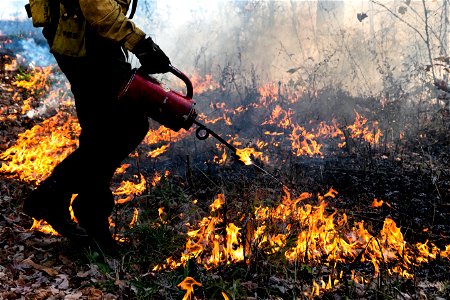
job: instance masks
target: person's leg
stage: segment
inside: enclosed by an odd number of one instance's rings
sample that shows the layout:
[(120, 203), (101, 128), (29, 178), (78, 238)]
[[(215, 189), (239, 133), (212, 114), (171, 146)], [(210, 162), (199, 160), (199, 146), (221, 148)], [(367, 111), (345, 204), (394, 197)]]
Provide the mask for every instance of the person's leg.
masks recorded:
[(69, 220), (69, 209), (71, 194), (76, 193), (80, 194), (75, 203), (77, 220), (79, 215), (81, 225), (89, 228), (89, 233), (97, 239), (106, 234), (105, 225), (114, 205), (114, 201), (109, 186), (110, 182), (115, 170), (124, 158), (141, 142), (148, 130), (148, 122), (147, 117), (136, 112), (125, 104), (118, 103), (116, 96), (121, 83), (129, 71), (129, 65), (115, 57), (109, 58), (69, 58), (56, 56), (59, 65), (71, 84), (71, 88), (75, 98), (77, 114), (82, 130), (79, 140), (79, 147), (56, 167), (51, 176), (44, 181), (24, 203), (24, 212), (36, 218), (42, 218), (49, 222), (58, 232), (72, 238), (74, 233), (85, 236), (85, 232), (81, 231)]
[[(109, 133), (105, 133), (100, 142), (91, 153), (99, 151), (103, 155), (94, 161), (87, 159), (86, 160), (97, 166), (90, 175), (85, 177), (86, 181), (82, 183), (77, 196), (73, 203), (73, 209), (76, 217), (80, 225), (87, 230), (88, 234), (102, 247), (110, 247), (113, 243), (112, 236), (109, 230), (109, 218), (114, 207), (114, 198), (110, 189), (110, 182), (116, 169), (121, 163), (139, 144), (145, 136), (148, 130), (148, 122), (146, 118), (137, 123), (135, 120), (126, 124), (121, 124), (121, 128), (117, 128)], [(111, 129), (120, 124), (111, 124)]]
[[(72, 89), (76, 100), (77, 114), (82, 130), (79, 140), (79, 147), (73, 155), (77, 159), (73, 159), (72, 167), (58, 173), (68, 173), (76, 176), (71, 181), (76, 183), (74, 192), (79, 194), (73, 203), (74, 213), (81, 227), (85, 228), (90, 236), (101, 246), (108, 247), (113, 244), (112, 236), (109, 232), (109, 218), (114, 206), (114, 198), (110, 189), (110, 182), (116, 169), (121, 163), (140, 143), (148, 132), (148, 119), (146, 115), (125, 103), (119, 102), (117, 98), (120, 87), (131, 71), (130, 65), (124, 61), (120, 48), (115, 47), (102, 50), (103, 44), (95, 47), (95, 52), (86, 59), (89, 67), (84, 70), (83, 74), (64, 72), (69, 73), (68, 77), (72, 85)], [(65, 66), (61, 64), (63, 72)], [(90, 71), (86, 75), (86, 70)]]
[[(56, 166), (51, 175), (39, 184), (24, 201), (23, 212), (38, 220), (43, 219), (49, 223), (57, 232), (64, 236), (71, 238), (87, 238), (87, 232), (71, 220), (69, 208), (72, 194), (76, 192), (76, 185), (75, 181), (78, 171), (73, 171), (78, 169), (81, 161), (80, 149), (77, 149)], [(81, 74), (78, 68), (82, 69), (83, 64), (87, 66), (85, 59), (79, 58), (67, 58), (60, 56), (55, 56), (63, 72), (70, 80), (77, 81)], [(78, 85), (76, 84), (73, 90), (76, 94)]]
[(28, 198), (24, 199), (23, 212), (37, 220), (44, 220), (51, 225), (53, 229), (63, 236), (67, 237), (74, 240), (83, 240), (88, 238), (87, 232), (72, 220), (69, 210), (70, 203), (72, 195), (70, 189), (66, 189), (61, 183), (58, 176), (50, 176), (39, 185), (36, 189), (32, 191)]
[(73, 202), (73, 209), (78, 222), (81, 227), (85, 228), (91, 238), (103, 249), (111, 248), (114, 243), (112, 236), (109, 230), (109, 218), (114, 207), (114, 198), (110, 189), (110, 182), (116, 169), (121, 163), (140, 143), (145, 136), (148, 130), (148, 122), (147, 118), (137, 118), (123, 123), (121, 118), (118, 115), (116, 119), (120, 121), (110, 123), (109, 130), (96, 138), (93, 144), (93, 138), (88, 139), (89, 145), (83, 143), (84, 139), (80, 137), (80, 148), (88, 153), (83, 162), (90, 166), (90, 171), (85, 173), (77, 191), (78, 195)]

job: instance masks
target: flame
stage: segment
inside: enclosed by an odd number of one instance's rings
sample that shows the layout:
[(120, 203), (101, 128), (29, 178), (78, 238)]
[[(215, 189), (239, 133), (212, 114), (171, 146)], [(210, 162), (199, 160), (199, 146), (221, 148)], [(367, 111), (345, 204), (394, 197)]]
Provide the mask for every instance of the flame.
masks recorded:
[(276, 105), (271, 114), (270, 118), (262, 123), (260, 124), (263, 125), (273, 125), (271, 124), (279, 125), (279, 127), (284, 128), (288, 128), (291, 124), (291, 122), (290, 117), (292, 113), (289, 109), (289, 111), (285, 111), (280, 105)]
[(212, 74), (208, 74), (203, 77), (197, 74), (193, 74), (190, 79), (193, 85), (195, 94), (200, 94), (210, 90), (218, 89), (220, 86), (217, 82), (213, 80)]
[(129, 224), (129, 227), (132, 228), (137, 224), (138, 218), (139, 217), (139, 213), (138, 209), (134, 208), (134, 211), (132, 219)]
[(224, 148), (225, 148), (225, 146), (221, 144), (216, 144), (216, 147), (219, 151), (223, 152), (222, 153), (220, 157), (216, 155), (214, 156), (213, 161), (218, 164), (225, 164), (225, 163), (227, 159), (227, 154)]
[(252, 156), (254, 156), (256, 158), (261, 158), (263, 153), (261, 152), (256, 151), (254, 148), (246, 148), (242, 149), (236, 149), (236, 154), (239, 158), (239, 160), (243, 162), (246, 165), (250, 165), (253, 163), (251, 157)]
[(154, 158), (155, 158), (161, 155), (166, 152), (170, 145), (171, 144), (166, 144), (168, 145), (164, 145), (152, 151), (147, 154), (147, 157)]
[(258, 92), (260, 96), (260, 101), (263, 106), (267, 106), (269, 103), (277, 100), (279, 95), (278, 86), (274, 83), (268, 83), (258, 88)]
[[(241, 245), (240, 228), (232, 223), (227, 224), (225, 235), (216, 233), (216, 227), (222, 220), (221, 214), (218, 209), (226, 202), (223, 194), (219, 194), (211, 206), (211, 213), (215, 212), (215, 216), (204, 217), (198, 224), (198, 229), (192, 229), (187, 232), (188, 239), (185, 245), (185, 250), (181, 255), (181, 259), (178, 261), (171, 257), (167, 258), (166, 264), (157, 265), (152, 269), (156, 271), (168, 268), (175, 268), (186, 263), (190, 258), (197, 258), (197, 262), (204, 265), (205, 269), (209, 269), (213, 266), (217, 266), (222, 263), (230, 263), (240, 261), (244, 259), (243, 246)], [(212, 254), (208, 257), (201, 256), (201, 254), (209, 250)]]
[[(329, 207), (326, 200), (336, 198), (338, 192), (332, 188), (325, 195), (306, 193), (294, 196), (285, 188), (279, 205), (274, 207), (264, 206), (255, 207), (253, 212), (242, 215), (230, 222), (231, 218), (224, 218), (222, 208), (225, 203), (225, 194), (219, 194), (210, 206), (210, 215), (203, 217), (196, 225), (188, 225), (187, 240), (180, 258), (168, 257), (165, 264), (155, 266), (154, 271), (184, 265), (190, 259), (194, 259), (207, 269), (252, 258), (252, 249), (258, 248), (267, 255), (281, 253), (288, 261), (298, 263), (325, 263), (331, 265), (339, 263), (350, 263), (356, 260), (373, 266), (373, 276), (378, 276), (384, 267), (388, 273), (410, 278), (414, 267), (437, 258), (450, 258), (450, 244), (443, 251), (429, 241), (413, 245), (407, 244), (400, 229), (393, 219), (386, 218), (380, 231), (376, 233), (370, 233), (363, 221), (349, 223), (347, 215)], [(370, 122), (356, 110), (354, 124), (341, 126), (333, 117), (331, 123), (312, 121), (302, 125), (289, 105), (299, 100), (302, 89), (293, 89), (277, 83), (270, 83), (259, 88), (259, 102), (230, 108), (224, 103), (210, 104), (212, 110), (218, 110), (219, 116), (211, 119), (201, 115), (206, 124), (219, 123), (232, 126), (232, 116), (256, 108), (270, 109), (257, 124), (265, 125), (263, 132), (269, 141), (258, 141), (254, 144), (259, 149), (272, 146), (289, 147), (294, 155), (323, 156), (326, 149), (324, 143), (336, 142), (338, 147), (344, 147), (349, 138), (373, 144), (379, 144), (382, 134), (377, 122)], [(77, 146), (76, 137), (81, 129), (74, 118), (61, 113), (20, 135), (15, 145), (0, 155), (0, 159), (5, 160), (0, 169), (1, 173), (12, 175), (17, 174), (21, 180), (39, 182), (49, 175), (54, 166)], [(156, 158), (166, 152), (170, 145), (187, 137), (192, 131), (174, 132), (163, 126), (148, 132), (142, 144), (165, 144), (157, 149), (148, 153), (148, 157)], [(48, 90), (51, 67), (34, 69), (23, 79), (18, 79), (13, 83), (16, 87), (28, 90), (31, 95)], [(140, 195), (146, 190), (146, 181), (142, 174), (135, 181), (123, 181), (113, 193), (120, 198), (116, 203), (124, 203), (131, 200), (132, 195)], [(332, 274), (312, 283), (311, 295), (319, 295), (322, 290), (330, 289), (345, 280), (342, 274)], [(192, 78), (196, 94), (221, 87), (208, 74), (205, 78)], [(247, 165), (252, 164), (252, 158), (264, 159), (262, 153), (253, 148), (237, 149), (236, 155)], [(188, 276), (179, 285), (186, 293), (184, 300), (193, 297), (193, 285), (202, 285)], [(18, 117), (1, 107), (1, 121), (14, 120)], [(351, 279), (357, 282), (369, 282), (365, 275), (352, 270)], [(32, 98), (24, 100), (19, 114), (28, 113), (32, 106)], [(35, 220), (32, 227), (55, 234), (46, 224)], [(170, 175), (167, 170), (164, 175), (157, 173), (151, 181), (151, 186), (156, 186), (163, 176)], [(134, 226), (138, 219), (139, 211), (135, 209), (129, 227)], [(162, 223), (167, 222), (162, 206), (158, 211)], [(227, 158), (224, 150), (221, 157), (213, 160), (224, 164)], [(124, 174), (128, 166), (124, 165), (116, 171), (116, 175)], [(372, 207), (383, 206), (383, 200), (374, 199)], [(234, 145), (242, 145), (247, 143), (237, 141), (240, 137), (234, 136)], [(250, 221), (244, 224), (238, 224), (245, 219)], [(228, 299), (226, 294), (222, 292), (223, 298)], [(400, 139), (405, 134), (401, 130)]]
[(126, 171), (130, 166), (130, 164), (123, 164), (118, 168), (116, 169), (115, 174), (116, 175), (120, 175), (125, 173)]
[(157, 172), (152, 180), (151, 184), (153, 187), (157, 185), (161, 180), (163, 176), (166, 177), (167, 177), (171, 174), (170, 173), (167, 169), (162, 176), (161, 173)]
[(167, 224), (166, 218), (167, 216), (165, 212), (164, 211), (164, 207), (159, 207), (161, 208), (158, 208), (159, 217), (162, 223), (163, 224)]
[(201, 113), (199, 115), (200, 120), (201, 118), (205, 124), (214, 124), (218, 122), (223, 120), (223, 117), (222, 116), (214, 118), (215, 119), (211, 119), (205, 115)]
[(301, 126), (295, 125), (290, 136), (290, 139), (292, 143), (292, 147), (294, 154), (298, 156), (305, 155), (322, 155), (321, 149), (322, 145), (315, 141), (316, 137), (313, 133), (309, 133)]
[(26, 114), (30, 109), (31, 111), (31, 108), (30, 103), (32, 99), (30, 98), (29, 98), (25, 100), (22, 107), (21, 114)]
[[(19, 65), (18, 64), (18, 63), (16, 59), (12, 59), (10, 63), (5, 63), (4, 66), (4, 70), (7, 71), (13, 71), (17, 70)], [(10, 58), (9, 57), (5, 55), (4, 57), (6, 58)]]
[[(338, 193), (338, 191), (337, 191), (331, 187), (328, 191), (327, 193), (322, 196), (318, 195), (318, 199), (320, 200), (324, 200), (323, 199), (328, 197), (333, 198), (335, 198)], [(285, 193), (287, 193), (287, 191), (285, 188)]]
[(179, 287), (183, 290), (186, 290), (186, 294), (184, 295), (183, 300), (191, 299), (192, 296), (194, 292), (194, 286), (196, 285), (201, 287), (203, 285), (194, 279), (193, 278), (188, 276), (182, 282), (177, 285)]
[(368, 120), (362, 116), (356, 111), (355, 110), (356, 117), (355, 122), (351, 125), (347, 126), (347, 127), (351, 132), (351, 137), (354, 138), (362, 138), (366, 141), (371, 144), (378, 144), (380, 139), (382, 135), (380, 129), (376, 128), (377, 124), (377, 122), (374, 123), (374, 128), (371, 133), (369, 128), (366, 125)]
[(76, 148), (78, 144), (76, 137), (79, 135), (80, 127), (77, 121), (74, 117), (65, 115), (63, 113), (59, 113), (19, 135), (15, 144), (4, 152), (0, 154), (0, 159), (7, 161), (0, 167), (0, 173), (11, 174), (9, 175), (17, 174), (21, 180), (28, 182), (39, 182), (49, 176), (54, 167)]
[(77, 219), (76, 219), (74, 211), (72, 206), (73, 202), (77, 196), (79, 194), (73, 194), (70, 202), (69, 210), (71, 218), (74, 222), (78, 223)]
[(150, 129), (144, 139), (142, 143), (150, 145), (156, 144), (162, 142), (176, 142), (182, 139), (188, 135), (190, 133), (187, 131), (181, 130), (177, 132), (175, 132), (163, 126), (160, 126), (156, 129)]
[(146, 182), (145, 178), (141, 173), (140, 175), (140, 179), (138, 183), (135, 183), (131, 181), (123, 181), (121, 182), (119, 187), (114, 190), (113, 194), (120, 197), (126, 195), (126, 197), (125, 198), (121, 198), (115, 201), (116, 204), (122, 204), (127, 202), (131, 200), (135, 195), (139, 196), (140, 195), (145, 191), (146, 187)]
[(318, 283), (314, 280), (313, 281), (313, 285), (312, 292), (311, 292), (313, 296), (320, 296), (320, 287)]
[(380, 199), (379, 201), (377, 198), (375, 198), (371, 205), (372, 208), (378, 208), (382, 206), (384, 202), (384, 201)]
[(231, 223), (226, 225), (226, 248), (225, 253), (227, 256), (227, 262), (233, 262), (242, 261), (244, 258), (243, 246), (241, 245), (240, 244), (240, 237), (241, 233), (239, 231), (242, 229)]
[(14, 81), (12, 84), (18, 87), (24, 88), (28, 90), (32, 93), (43, 90), (48, 91), (49, 87), (48, 78), (52, 71), (53, 66), (48, 66), (46, 67), (37, 67), (33, 69), (31, 75), (30, 73), (30, 78), (18, 80)]
[(211, 209), (211, 212), (213, 212), (221, 208), (224, 203), (225, 203), (225, 199), (224, 194), (218, 194), (217, 199), (210, 205)]
[[(250, 108), (272, 107), (269, 119), (260, 123), (271, 126), (270, 131), (266, 129), (265, 134), (274, 138), (271, 142), (259, 141), (258, 148), (283, 145), (283, 139), (289, 141), (293, 153), (298, 156), (303, 155), (314, 155), (323, 156), (323, 143), (318, 139), (331, 138), (339, 140), (338, 147), (344, 147), (346, 138), (341, 128), (349, 132), (351, 138), (362, 139), (372, 144), (378, 144), (382, 134), (376, 121), (372, 123), (372, 127), (368, 126), (368, 120), (355, 110), (355, 121), (352, 125), (340, 126), (334, 118), (331, 125), (321, 121), (316, 128), (307, 129), (303, 126), (293, 123), (294, 112), (287, 102), (282, 105), (279, 101), (280, 96), (292, 103), (296, 102), (301, 95), (303, 89), (283, 86), (279, 83), (270, 83), (259, 87), (259, 103), (252, 103), (248, 105), (230, 108), (223, 102), (209, 105), (214, 109), (220, 110), (220, 116), (210, 120), (203, 115), (206, 123), (222, 122), (227, 125), (232, 125), (230, 114), (237, 114), (246, 111)], [(48, 176), (54, 166), (76, 147), (76, 137), (79, 133), (76, 122), (67, 120), (61, 114), (41, 124), (40, 134), (36, 128), (32, 128), (32, 132), (27, 132), (29, 138), (24, 137), (23, 144), (29, 144), (24, 147), (36, 147), (41, 154), (36, 154), (37, 158), (24, 158), (24, 149), (18, 145), (1, 154), (0, 158), (6, 160), (17, 158), (17, 162), (11, 161), (3, 165), (0, 172), (20, 174), (21, 179), (29, 181), (39, 181)], [(53, 66), (32, 68), (30, 73), (16, 79), (13, 84), (18, 87), (29, 90), (32, 94), (41, 95), (43, 91), (50, 93), (49, 97), (53, 99), (60, 98), (61, 91), (49, 91), (49, 77), (52, 71)], [(149, 131), (144, 140), (143, 144), (167, 143), (154, 151), (149, 152), (148, 156), (154, 158), (166, 152), (170, 144), (185, 138), (189, 135), (191, 131), (184, 131), (174, 132), (163, 126)], [(64, 135), (70, 139), (50, 147), (44, 143), (34, 143), (38, 135), (46, 136), (55, 144), (55, 134), (51, 131), (64, 121), (63, 127), (72, 123), (72, 128), (61, 128), (59, 133)], [(196, 92), (201, 93), (211, 89), (219, 88), (221, 86), (213, 80), (211, 75), (201, 76), (193, 75), (194, 86), (198, 88)], [(251, 155), (262, 158), (261, 152), (246, 153), (244, 148), (238, 155), (245, 164), (252, 164)], [(32, 106), (32, 97), (24, 100), (21, 111), (22, 114), (29, 112)], [(226, 153), (223, 151), (221, 156), (214, 157), (215, 162), (223, 165), (226, 161)], [(6, 115), (2, 109), (1, 121), (13, 120), (17, 118), (14, 114)], [(61, 154), (55, 154), (62, 149), (68, 150)], [(47, 170), (36, 170), (36, 168), (44, 168)], [(48, 149), (52, 149), (52, 153), (47, 153)], [(121, 174), (119, 169), (116, 174)], [(46, 160), (50, 162), (42, 162)]]
[[(172, 257), (167, 258), (166, 263), (153, 267), (154, 271), (169, 268), (175, 268), (186, 263), (190, 259), (194, 259), (208, 269), (224, 264), (244, 261), (246, 257), (251, 257), (251, 246), (244, 248), (244, 244), (255, 245), (269, 255), (282, 251), (288, 261), (300, 263), (324, 263), (324, 258), (328, 264), (337, 263), (352, 263), (356, 258), (373, 266), (373, 276), (379, 276), (381, 266), (391, 274), (396, 274), (408, 278), (412, 277), (411, 269), (420, 264), (439, 257), (449, 259), (450, 244), (443, 251), (431, 243), (411, 245), (407, 244), (400, 229), (392, 219), (385, 218), (382, 230), (376, 235), (370, 234), (364, 225), (364, 221), (356, 222), (353, 226), (349, 224), (346, 214), (338, 215), (337, 211), (328, 213), (326, 200), (335, 198), (338, 192), (332, 188), (323, 195), (317, 194), (318, 205), (314, 205), (304, 202), (314, 200), (311, 193), (303, 193), (293, 198), (285, 186), (281, 203), (275, 207), (256, 207), (251, 222), (247, 224), (245, 242), (240, 232), (243, 229), (233, 222), (226, 224), (226, 234), (221, 234), (215, 229), (223, 220), (219, 209), (225, 202), (225, 196), (220, 193), (211, 206), (211, 215), (200, 220), (196, 226), (187, 232), (188, 237), (184, 251), (178, 261)], [(322, 280), (314, 286), (314, 292), (330, 289), (339, 284), (342, 274), (328, 277), (328, 283)], [(352, 273), (352, 281), (365, 282), (364, 274)], [(296, 242), (287, 244), (287, 236), (296, 236)]]
[(51, 226), (51, 225), (46, 222), (43, 220), (37, 220), (33, 218), (33, 223), (30, 229), (31, 230), (42, 232), (42, 233), (52, 235), (59, 236), (59, 233), (54, 230)]

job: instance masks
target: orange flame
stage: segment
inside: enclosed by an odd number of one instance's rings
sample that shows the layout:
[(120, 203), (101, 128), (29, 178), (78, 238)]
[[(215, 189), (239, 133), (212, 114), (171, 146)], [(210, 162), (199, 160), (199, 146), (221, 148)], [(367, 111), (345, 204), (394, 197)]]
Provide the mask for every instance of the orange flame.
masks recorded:
[(116, 190), (112, 193), (117, 196), (122, 196), (126, 195), (126, 197), (125, 198), (121, 198), (115, 201), (117, 205), (118, 204), (122, 204), (127, 202), (131, 200), (135, 195), (139, 196), (140, 195), (145, 191), (146, 187), (146, 181), (143, 175), (141, 173), (140, 175), (140, 179), (138, 183), (135, 183), (131, 181), (122, 181), (119, 187), (115, 189)]
[(186, 290), (186, 294), (184, 295), (183, 300), (191, 299), (192, 296), (194, 292), (194, 286), (196, 285), (201, 287), (203, 285), (194, 279), (193, 278), (188, 276), (182, 282), (177, 285), (179, 287), (183, 290)]
[(384, 201), (380, 199), (379, 201), (377, 198), (375, 198), (371, 205), (372, 208), (378, 208), (382, 206), (384, 202)]
[(227, 256), (227, 261), (230, 262), (235, 262), (242, 261), (244, 258), (243, 246), (240, 243), (240, 232), (238, 232), (242, 229), (238, 227), (232, 223), (228, 223), (226, 227), (226, 249), (225, 253)]
[(162, 176), (159, 172), (157, 172), (152, 180), (151, 184), (153, 187), (157, 185), (161, 180), (163, 176), (166, 177), (167, 177), (171, 174), (170, 173), (167, 169)]
[(126, 170), (130, 167), (130, 164), (122, 164), (117, 170), (116, 168), (115, 175), (119, 175), (124, 174)]
[[(352, 138), (357, 138), (361, 137), (366, 141), (372, 144), (378, 144), (379, 140), (382, 135), (380, 129), (374, 129), (373, 128), (372, 133), (366, 125), (368, 120), (355, 111), (356, 117), (355, 122), (351, 125), (347, 126), (347, 130), (348, 128), (350, 130), (352, 134)], [(377, 124), (375, 121), (375, 128)]]
[(224, 194), (220, 194), (216, 197), (218, 198), (210, 205), (211, 209), (211, 212), (213, 212), (219, 209), (225, 203), (225, 199)]
[(139, 213), (138, 209), (134, 208), (134, 211), (132, 219), (129, 224), (129, 227), (132, 228), (137, 224), (138, 218), (139, 217)]
[(315, 139), (316, 139), (315, 135), (306, 131), (303, 127), (294, 124), (294, 128), (290, 136), (290, 139), (292, 143), (292, 147), (293, 151), (297, 156), (305, 155), (322, 155), (321, 150), (322, 145), (318, 143)]
[(14, 59), (10, 62), (12, 63), (5, 63), (4, 67), (5, 71), (13, 71), (17, 70), (18, 66), (18, 63), (16, 59)]
[(33, 223), (30, 229), (31, 230), (42, 232), (42, 233), (52, 235), (59, 236), (59, 233), (54, 230), (51, 226), (51, 225), (46, 222), (42, 220), (37, 220), (33, 218)]
[(225, 163), (227, 159), (227, 154), (225, 150), (224, 151), (224, 146), (221, 144), (216, 144), (217, 149), (222, 152), (222, 153), (220, 157), (216, 155), (214, 156), (213, 161), (218, 164), (225, 164)]
[(220, 87), (220, 85), (215, 81), (214, 80), (210, 74), (206, 75), (202, 78), (201, 76), (197, 74), (193, 74), (190, 79), (193, 85), (195, 94), (199, 94), (203, 93), (207, 91), (216, 89)]
[[(314, 262), (321, 263), (325, 257), (328, 263), (350, 263), (358, 257), (363, 262), (370, 262), (374, 268), (374, 276), (379, 276), (380, 266), (397, 265), (388, 269), (389, 273), (395, 273), (408, 278), (412, 277), (410, 269), (422, 262), (426, 262), (439, 256), (449, 258), (450, 244), (443, 252), (431, 243), (408, 245), (405, 241), (400, 229), (393, 220), (389, 218), (385, 219), (383, 227), (377, 236), (373, 236), (365, 229), (363, 220), (353, 226), (349, 226), (346, 214), (338, 216), (336, 211), (327, 214), (326, 199), (336, 197), (337, 191), (331, 188), (325, 195), (317, 195), (319, 205), (303, 204), (306, 199), (312, 200), (312, 193), (303, 193), (297, 197), (292, 197), (285, 186), (281, 204), (275, 207), (257, 207), (254, 212), (252, 225), (247, 228), (246, 244), (255, 245), (260, 248), (268, 254), (273, 254), (282, 250), (285, 256), (289, 261), (303, 262)], [(189, 259), (194, 258), (207, 269), (226, 263), (231, 263), (245, 260), (244, 254), (251, 256), (251, 247), (245, 250), (240, 232), (241, 228), (233, 223), (226, 224), (226, 235), (222, 235), (216, 232), (216, 226), (223, 221), (219, 209), (224, 202), (224, 195), (220, 194), (211, 206), (211, 212), (217, 214), (205, 217), (198, 223), (196, 229), (188, 231), (188, 238), (185, 249), (179, 260), (169, 257), (165, 264), (155, 266), (154, 271), (166, 268), (175, 268), (186, 263)], [(328, 282), (320, 281), (315, 288), (315, 291), (331, 288), (339, 283), (339, 279), (329, 277)], [(287, 236), (296, 236), (296, 242), (291, 246), (287, 246)], [(364, 278), (354, 273), (351, 277), (359, 282), (364, 282)]]
[(161, 155), (166, 152), (170, 145), (169, 143), (168, 145), (164, 145), (148, 153), (147, 157), (155, 158)]
[(0, 159), (5, 160), (0, 169), (0, 173), (11, 174), (17, 174), (21, 180), (28, 182), (34, 181), (39, 182), (49, 176), (54, 167), (76, 148), (78, 144), (76, 137), (79, 135), (80, 127), (75, 118), (71, 116), (65, 116), (62, 112), (46, 120), (41, 124), (37, 125), (23, 133), (19, 135), (15, 144), (4, 152), (0, 154)]
[(167, 224), (167, 219), (166, 221), (167, 216), (165, 212), (164, 211), (164, 207), (160, 207), (159, 209), (158, 207), (158, 212), (160, 220), (161, 220), (162, 224)]
[(29, 80), (18, 80), (13, 82), (13, 85), (16, 85), (17, 87), (21, 87), (31, 91), (33, 93), (38, 90), (48, 90), (49, 86), (48, 81), (47, 83), (48, 78), (52, 71), (53, 66), (49, 66), (45, 67), (36, 67), (31, 74)]
[(263, 152), (259, 152), (252, 148), (245, 148), (243, 149), (236, 149), (236, 155), (239, 156), (239, 160), (243, 162), (246, 165), (250, 165), (253, 163), (251, 157), (252, 156), (257, 157), (255, 158), (262, 157)]

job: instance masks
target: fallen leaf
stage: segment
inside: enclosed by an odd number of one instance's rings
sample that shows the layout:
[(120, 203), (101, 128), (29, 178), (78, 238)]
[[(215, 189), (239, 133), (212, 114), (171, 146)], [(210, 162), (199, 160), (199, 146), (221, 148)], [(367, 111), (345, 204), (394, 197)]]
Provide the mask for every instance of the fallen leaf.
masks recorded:
[(59, 278), (58, 282), (59, 281), (57, 288), (61, 290), (67, 290), (69, 287), (69, 283), (68, 276), (64, 274), (61, 274), (57, 276)]
[(74, 265), (73, 261), (72, 261), (68, 258), (65, 256), (61, 254), (60, 253), (59, 258), (64, 265), (68, 266), (72, 266)]
[(29, 258), (28, 258), (24, 260), (23, 259), (22, 264), (28, 265), (36, 269), (44, 272), (51, 276), (57, 276), (58, 274), (59, 273), (55, 270), (51, 268), (43, 266), (34, 262)]
[(301, 67), (297, 67), (295, 68), (290, 68), (290, 69), (285, 72), (287, 72), (291, 74), (292, 74), (298, 71)]
[(82, 290), (84, 296), (87, 296), (89, 300), (102, 300), (103, 298), (103, 293), (102, 291), (97, 289), (93, 287), (88, 287)]
[(64, 300), (76, 300), (80, 299), (83, 295), (82, 292), (74, 292), (76, 293), (69, 294), (64, 297)]

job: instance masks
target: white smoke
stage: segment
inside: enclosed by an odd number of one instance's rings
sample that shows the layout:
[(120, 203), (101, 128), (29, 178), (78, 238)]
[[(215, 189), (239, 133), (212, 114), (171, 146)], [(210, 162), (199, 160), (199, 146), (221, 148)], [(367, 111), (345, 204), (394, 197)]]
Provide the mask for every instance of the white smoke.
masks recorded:
[(26, 0), (3, 0), (1, 1), (0, 2), (0, 20), (18, 20), (27, 18), (26, 13), (24, 6), (29, 2)]
[[(430, 64), (424, 51), (424, 44), (419, 37), (420, 32), (424, 37), (422, 3), (418, 1), (381, 1), (383, 5), (374, 5), (373, 1), (337, 1), (344, 6), (343, 11), (323, 10), (321, 20), (317, 17), (318, 1), (220, 0), (137, 0), (139, 4), (134, 20), (136, 24), (155, 40), (168, 55), (174, 65), (187, 73), (196, 72), (203, 74), (217, 73), (229, 66), (244, 76), (250, 77), (253, 71), (264, 81), (299, 82), (319, 88), (337, 86), (361, 95), (382, 90), (378, 66), (393, 66), (393, 75), (399, 77), (402, 72), (411, 73), (402, 66), (418, 58), (421, 65)], [(0, 20), (25, 15), (23, 7), (27, 0), (0, 0)], [(429, 24), (435, 33), (441, 28), (438, 8), (441, 1), (427, 1), (430, 12)], [(45, 50), (41, 48), (22, 54), (37, 64), (49, 63)], [(434, 58), (442, 47), (434, 40), (431, 44)], [(131, 56), (133, 66), (139, 65), (135, 57)], [(401, 17), (405, 22), (399, 21), (394, 14)], [(9, 27), (0, 29), (8, 31)], [(419, 5), (413, 9), (413, 4)]]
[(38, 45), (35, 40), (30, 38), (31, 39), (25, 39), (20, 41), (20, 45), (22, 49), (18, 54), (25, 58), (26, 61), (32, 66), (37, 66), (42, 67), (56, 64), (56, 61), (53, 56), (49, 51), (49, 47), (45, 44), (41, 45)]

